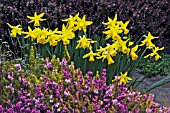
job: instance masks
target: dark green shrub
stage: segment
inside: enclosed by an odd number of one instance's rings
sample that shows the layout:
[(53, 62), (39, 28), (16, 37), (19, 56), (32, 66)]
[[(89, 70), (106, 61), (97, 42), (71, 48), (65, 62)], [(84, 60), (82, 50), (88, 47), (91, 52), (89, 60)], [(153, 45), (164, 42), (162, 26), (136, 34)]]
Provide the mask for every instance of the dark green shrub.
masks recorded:
[(30, 1), (24, 0), (2, 0), (0, 7), (0, 16), (1, 36), (7, 40), (5, 37), (9, 37), (7, 30), (6, 22), (16, 23), (16, 25), (21, 24), (21, 20), (25, 26), (28, 21), (25, 15), (32, 15), (35, 11), (38, 13), (45, 12), (48, 19), (48, 24), (46, 23), (48, 26), (57, 27), (62, 25), (61, 18), (66, 18), (70, 15), (75, 15), (78, 11), (82, 15), (86, 14), (88, 20), (91, 20), (95, 23), (91, 27), (92, 34), (100, 34), (103, 29), (101, 29), (102, 24), (101, 23), (102, 21), (106, 21), (108, 16), (112, 19), (117, 12), (120, 19), (125, 21), (126, 20), (130, 20), (129, 27), (131, 25), (130, 32), (134, 38), (134, 40), (138, 40), (141, 36), (145, 34), (149, 31), (156, 36), (161, 36), (157, 42), (158, 45), (165, 45), (169, 37), (170, 26), (170, 22), (168, 22), (169, 9), (168, 8), (168, 0), (151, 0), (153, 1), (143, 0), (138, 1), (130, 0), (75, 0), (34, 0)]

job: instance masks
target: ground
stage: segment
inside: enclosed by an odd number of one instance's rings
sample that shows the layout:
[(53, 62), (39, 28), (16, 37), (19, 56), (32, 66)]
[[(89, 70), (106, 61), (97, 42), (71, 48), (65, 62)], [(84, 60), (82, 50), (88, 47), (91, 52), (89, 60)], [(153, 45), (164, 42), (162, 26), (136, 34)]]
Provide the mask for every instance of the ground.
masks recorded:
[[(151, 90), (152, 91), (147, 92), (150, 93), (151, 93), (155, 95), (155, 99), (154, 101), (161, 104), (162, 105), (166, 104), (165, 103), (170, 106), (170, 83), (166, 83), (168, 84), (163, 85)], [(170, 76), (170, 72), (168, 75), (160, 75), (158, 74), (152, 77), (148, 77), (145, 79), (144, 79), (143, 83), (140, 84), (137, 88), (138, 91), (141, 91), (147, 88), (153, 84), (154, 83), (158, 81), (167, 76)], [(144, 75), (137, 72), (135, 72), (133, 78), (134, 80), (136, 77), (140, 77), (140, 79), (144, 77)]]

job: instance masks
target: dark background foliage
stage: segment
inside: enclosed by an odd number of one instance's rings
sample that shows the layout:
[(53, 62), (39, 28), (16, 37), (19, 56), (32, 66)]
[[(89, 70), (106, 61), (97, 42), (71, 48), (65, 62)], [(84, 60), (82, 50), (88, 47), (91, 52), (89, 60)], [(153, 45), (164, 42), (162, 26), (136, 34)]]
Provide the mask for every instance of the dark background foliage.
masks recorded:
[(155, 42), (160, 46), (164, 46), (168, 47), (168, 42), (170, 42), (169, 38), (170, 34), (170, 21), (169, 15), (170, 17), (168, 6), (168, 0), (137, 0), (139, 1), (133, 0), (1, 0), (0, 7), (0, 26), (1, 37), (6, 40), (8, 39), (9, 35), (7, 31), (8, 26), (5, 24), (8, 22), (13, 25), (17, 25), (22, 23), (24, 25), (24, 29), (27, 30), (27, 25), (28, 19), (25, 17), (28, 15), (32, 16), (35, 11), (38, 13), (45, 12), (45, 18), (47, 18), (48, 22), (44, 22), (43, 26), (52, 28), (58, 27), (60, 28), (63, 23), (60, 19), (68, 18), (70, 14), (74, 16), (74, 15), (79, 12), (81, 17), (85, 14), (87, 15), (87, 20), (91, 20), (94, 22), (90, 29), (93, 35), (97, 34), (101, 35), (103, 28), (102, 21), (107, 21), (108, 16), (113, 19), (116, 12), (118, 15), (118, 19), (125, 21), (130, 20), (130, 23), (128, 27), (132, 36), (134, 40), (138, 40), (142, 35), (147, 34), (149, 30), (153, 36), (159, 36), (160, 38)]

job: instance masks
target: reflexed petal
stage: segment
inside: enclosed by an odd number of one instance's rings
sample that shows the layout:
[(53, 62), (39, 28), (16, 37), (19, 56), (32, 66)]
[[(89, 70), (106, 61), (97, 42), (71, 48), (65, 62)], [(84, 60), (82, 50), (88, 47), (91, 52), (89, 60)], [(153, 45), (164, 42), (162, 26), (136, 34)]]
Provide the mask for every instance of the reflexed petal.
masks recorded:
[(43, 17), (44, 13), (44, 12), (38, 15), (39, 18)]

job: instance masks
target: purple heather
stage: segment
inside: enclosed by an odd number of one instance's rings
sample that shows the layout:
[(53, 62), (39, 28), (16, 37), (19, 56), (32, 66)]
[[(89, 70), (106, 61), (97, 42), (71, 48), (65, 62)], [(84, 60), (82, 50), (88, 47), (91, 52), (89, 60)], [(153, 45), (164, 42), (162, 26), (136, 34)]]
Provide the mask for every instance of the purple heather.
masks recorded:
[(19, 73), (21, 70), (21, 65), (19, 64), (15, 64), (14, 66)]
[(67, 62), (67, 61), (64, 57), (60, 63), (61, 66), (66, 66)]
[(3, 111), (3, 108), (1, 104), (0, 106), (0, 113), (4, 112)]
[(46, 64), (43, 66), (47, 69), (48, 69), (52, 68), (52, 64), (47, 58), (46, 60)]
[(11, 82), (14, 78), (14, 73), (12, 72), (8, 72), (8, 78)]
[(152, 113), (153, 112), (152, 109), (148, 108), (146, 109), (146, 113)]

